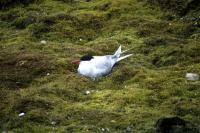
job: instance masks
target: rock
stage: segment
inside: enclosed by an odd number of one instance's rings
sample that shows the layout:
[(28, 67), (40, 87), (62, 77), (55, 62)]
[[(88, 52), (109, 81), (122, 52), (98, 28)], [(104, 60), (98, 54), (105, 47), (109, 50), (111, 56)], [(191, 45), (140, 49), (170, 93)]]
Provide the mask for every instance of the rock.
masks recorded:
[(111, 130), (108, 128), (101, 128), (99, 129), (103, 132), (109, 132)]
[(106, 128), (106, 131), (109, 132), (111, 130), (108, 128)]
[(88, 89), (85, 93), (87, 95), (91, 93)]
[(17, 116), (21, 117), (25, 115), (26, 114), (22, 112), (23, 113), (21, 113)]
[(199, 80), (199, 75), (195, 73), (186, 73), (186, 76), (185, 76), (187, 80), (196, 81), (194, 80)]
[(39, 42), (42, 44), (47, 44), (47, 41), (43, 40)]
[(101, 128), (101, 129), (104, 133), (105, 129), (105, 128)]
[(185, 126), (186, 122), (178, 117), (172, 117), (168, 118), (162, 118), (157, 121), (156, 126), (156, 132), (159, 133), (168, 133), (172, 130), (173, 126)]
[(21, 61), (17, 64), (20, 66), (22, 66), (26, 63), (28, 62), (26, 61)]
[(194, 26), (198, 26), (198, 22), (196, 22), (195, 21)]
[(109, 121), (112, 123), (116, 123), (116, 121), (114, 120)]
[(52, 125), (56, 125), (56, 122), (54, 121), (51, 122)]
[(199, 128), (189, 122), (182, 119), (178, 117), (170, 117), (168, 118), (161, 118), (157, 121), (156, 126), (156, 133), (200, 133), (200, 132)]
[(125, 133), (133, 133), (132, 129), (129, 127), (127, 127), (125, 131)]

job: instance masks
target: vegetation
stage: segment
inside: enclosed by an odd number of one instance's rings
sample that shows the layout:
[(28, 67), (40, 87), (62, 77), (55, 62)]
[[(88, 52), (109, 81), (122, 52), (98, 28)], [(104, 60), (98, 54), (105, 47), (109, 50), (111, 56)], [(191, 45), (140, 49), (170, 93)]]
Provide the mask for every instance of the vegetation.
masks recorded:
[[(200, 74), (200, 24), (199, 19), (200, 13), (198, 7), (190, 8), (180, 16), (178, 9), (180, 3), (176, 6), (170, 6), (163, 10), (158, 5), (164, 6), (166, 2), (156, 1), (158, 4), (149, 4), (149, 1), (129, 0), (80, 0), (76, 1), (62, 0), (44, 0), (39, 2), (35, 1), (26, 4), (21, 1), (18, 3), (11, 1), (0, 2), (2, 8), (0, 12), (0, 114), (0, 132), (83, 132), (81, 133), (90, 132), (131, 132), (152, 133), (156, 132), (155, 125), (158, 119), (162, 117), (177, 116), (196, 125), (200, 125), (200, 95), (199, 91), (200, 85), (200, 81), (187, 81), (184, 75), (188, 72)], [(134, 48), (130, 51), (134, 56), (116, 65), (111, 74), (95, 81), (78, 75), (76, 70), (78, 66), (71, 64), (72, 60), (78, 58), (87, 53), (98, 55), (111, 54), (121, 44), (123, 49)], [(25, 113), (25, 115), (20, 117), (19, 113)], [(41, 41), (46, 41), (46, 43), (41, 43)], [(90, 91), (89, 95), (86, 91)]]
[(149, 3), (159, 5), (161, 8), (166, 9), (172, 9), (172, 10), (180, 15), (185, 15), (189, 12), (191, 12), (191, 10), (195, 10), (195, 12), (198, 8), (198, 10), (200, 9), (199, 6), (199, 2), (196, 0), (147, 0)]
[(0, 9), (2, 9), (17, 5), (21, 4), (22, 5), (26, 5), (33, 2), (39, 2), (39, 0), (1, 0), (0, 3)]

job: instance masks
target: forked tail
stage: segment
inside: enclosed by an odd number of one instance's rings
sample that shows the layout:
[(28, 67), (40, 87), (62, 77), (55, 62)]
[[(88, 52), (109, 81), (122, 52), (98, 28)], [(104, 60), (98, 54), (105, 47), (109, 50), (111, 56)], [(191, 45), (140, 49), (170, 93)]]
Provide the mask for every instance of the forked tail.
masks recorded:
[(115, 58), (117, 58), (117, 62), (121, 61), (122, 60), (131, 56), (133, 55), (131, 54), (129, 54), (121, 57), (120, 58), (121, 54), (125, 53), (130, 50), (132, 49), (129, 49), (122, 52), (121, 49), (121, 45), (117, 50), (114, 55)]
[(119, 58), (122, 52), (121, 51), (121, 44), (115, 53), (114, 56), (114, 57)]
[(118, 62), (129, 57), (133, 55), (134, 54), (130, 54), (123, 56), (117, 59), (117, 63)]

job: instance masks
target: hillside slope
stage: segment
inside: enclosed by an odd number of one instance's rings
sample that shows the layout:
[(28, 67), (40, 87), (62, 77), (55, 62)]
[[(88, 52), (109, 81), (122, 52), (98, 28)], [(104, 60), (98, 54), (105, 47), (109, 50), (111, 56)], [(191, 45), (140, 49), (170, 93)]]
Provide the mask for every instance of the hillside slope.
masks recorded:
[[(6, 131), (11, 132), (68, 132), (82, 133), (89, 132), (108, 132), (121, 133), (125, 132), (148, 133), (154, 133), (157, 120), (162, 117), (177, 116), (196, 125), (200, 125), (200, 81), (186, 81), (185, 74), (189, 72), (200, 74), (200, 26), (199, 17), (200, 13), (198, 9), (190, 10), (183, 16), (173, 10), (162, 9), (157, 5), (149, 4), (149, 1), (129, 0), (76, 0), (49, 0), (31, 1), (27, 4), (21, 4), (20, 1), (13, 5), (9, 3), (3, 3), (0, 13), (0, 128), (0, 132)], [(78, 58), (87, 53), (98, 55), (111, 54), (120, 44), (123, 49), (134, 48), (129, 52), (134, 54), (131, 58), (121, 62), (116, 66), (111, 74), (96, 81), (78, 75), (76, 71), (77, 66), (70, 63), (72, 60)], [(19, 117), (19, 113), (25, 113), (24, 116)], [(90, 90), (90, 95), (85, 92)]]

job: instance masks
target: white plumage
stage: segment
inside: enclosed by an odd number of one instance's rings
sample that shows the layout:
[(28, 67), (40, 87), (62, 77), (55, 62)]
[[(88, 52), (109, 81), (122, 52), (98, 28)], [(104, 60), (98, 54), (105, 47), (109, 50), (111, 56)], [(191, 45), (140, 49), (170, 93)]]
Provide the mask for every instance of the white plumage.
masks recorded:
[(133, 54), (131, 54), (124, 56), (121, 57), (121, 54), (129, 50), (127, 50), (123, 52), (121, 50), (121, 45), (113, 55), (97, 56), (92, 56), (92, 59), (88, 60), (80, 61), (80, 63), (78, 69), (78, 73), (87, 77), (89, 77), (93, 79), (103, 76), (104, 76), (110, 73), (114, 65), (121, 60), (122, 60), (132, 55)]

